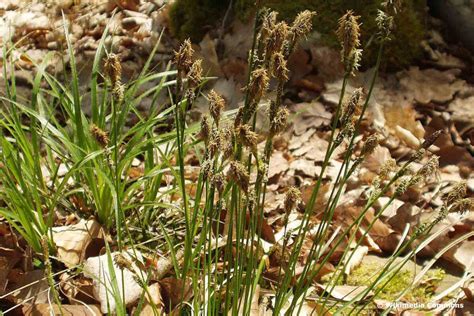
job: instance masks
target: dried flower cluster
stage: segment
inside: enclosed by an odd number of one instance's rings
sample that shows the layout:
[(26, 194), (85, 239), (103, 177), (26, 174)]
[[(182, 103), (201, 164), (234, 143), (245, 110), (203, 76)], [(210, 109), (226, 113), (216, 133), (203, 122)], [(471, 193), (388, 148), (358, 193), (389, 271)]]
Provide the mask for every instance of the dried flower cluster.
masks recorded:
[(339, 25), (336, 33), (338, 37), (341, 47), (341, 58), (343, 63), (345, 67), (346, 72), (353, 74), (359, 68), (362, 54), (362, 50), (360, 48), (360, 25), (358, 21), (360, 18), (360, 16), (355, 16), (352, 10), (348, 10), (339, 20)]
[(121, 82), (122, 71), (121, 62), (119, 56), (115, 54), (111, 53), (106, 57), (104, 65), (104, 70), (107, 76), (111, 83), (112, 89), (112, 94), (115, 99), (120, 102), (123, 100), (124, 88), (123, 84)]
[(109, 142), (109, 138), (108, 133), (100, 128), (94, 124), (91, 124), (90, 129), (90, 131), (93, 137), (97, 142), (99, 144), (103, 147), (105, 147), (107, 146)]
[(192, 103), (195, 97), (194, 89), (199, 86), (202, 81), (202, 72), (203, 72), (201, 59), (193, 60), (194, 50), (189, 39), (186, 39), (177, 51), (175, 51), (174, 58), (174, 62), (176, 65), (178, 73), (177, 76), (177, 92), (178, 94), (182, 93), (183, 85), (183, 78), (187, 78), (188, 88), (184, 92), (187, 99)]

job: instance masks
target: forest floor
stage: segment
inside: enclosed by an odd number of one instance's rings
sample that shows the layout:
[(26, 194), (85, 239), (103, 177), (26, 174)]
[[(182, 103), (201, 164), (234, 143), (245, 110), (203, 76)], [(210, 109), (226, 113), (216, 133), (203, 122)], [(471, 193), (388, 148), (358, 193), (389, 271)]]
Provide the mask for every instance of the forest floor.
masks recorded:
[[(378, 147), (363, 163), (355, 175), (350, 178), (343, 191), (331, 225), (344, 227), (356, 218), (362, 207), (360, 203), (383, 164), (391, 158), (400, 161), (413, 154), (425, 138), (438, 130), (444, 131), (429, 150), (439, 156), (439, 168), (427, 184), (416, 186), (394, 200), (371, 229), (348, 274), (353, 276), (344, 286), (357, 286), (357, 276), (375, 267), (397, 248), (400, 239), (408, 225), (413, 228), (430, 218), (443, 203), (443, 196), (454, 182), (466, 181), (467, 187), (466, 198), (474, 198), (474, 58), (458, 44), (445, 42), (442, 22), (432, 19), (432, 26), (423, 44), (426, 56), (416, 64), (396, 72), (380, 73), (362, 127), (365, 131), (374, 131), (383, 136)], [(18, 95), (25, 99), (30, 98), (36, 71), (35, 65), (46, 61), (46, 70), (60, 77), (68, 59), (64, 52), (63, 21), (68, 21), (80, 75), (84, 112), (90, 116), (90, 92), (86, 86), (94, 56), (107, 23), (111, 29), (105, 44), (121, 57), (124, 83), (139, 73), (159, 37), (162, 43), (152, 60), (153, 68), (158, 71), (164, 71), (180, 43), (167, 31), (167, 9), (161, 1), (152, 1), (136, 5), (130, 0), (128, 9), (122, 9), (113, 14), (114, 5), (91, 0), (75, 5), (66, 0), (55, 3), (27, 3), (5, 0), (0, 3), (0, 43), (7, 43), (9, 33), (17, 45), (14, 57)], [(282, 222), (286, 188), (293, 185), (301, 188), (303, 205), (309, 201), (316, 179), (320, 173), (328, 145), (331, 120), (340, 95), (344, 70), (337, 50), (318, 44), (310, 36), (294, 53), (289, 60), (290, 78), (285, 90), (283, 102), (292, 113), (288, 129), (276, 139), (268, 170), (268, 181), (264, 212), (269, 228), (267, 239), (277, 243), (284, 235)], [(247, 55), (251, 45), (252, 24), (235, 21), (223, 29), (206, 35), (202, 41), (193, 45), (197, 56), (203, 59), (203, 70), (215, 78), (206, 83), (204, 92), (212, 88), (224, 97), (230, 109), (236, 109), (243, 98), (247, 67)], [(37, 295), (49, 286), (31, 265), (33, 254), (25, 256), (10, 225), (0, 216), (0, 306), (5, 310), (36, 295), (35, 308), (40, 312), (43, 305), (49, 303), (46, 295)], [(474, 270), (474, 240), (471, 236), (443, 254), (432, 270), (432, 278), (424, 280), (424, 288), (432, 287), (432, 295), (440, 302), (462, 302), (466, 312), (474, 312), (473, 288), (469, 281)], [(474, 229), (474, 210), (451, 213), (433, 229), (446, 231), (430, 243), (405, 268), (410, 280), (447, 245)], [(318, 222), (327, 199), (339, 171), (344, 152), (343, 147), (333, 155), (314, 209), (313, 221)], [(86, 225), (78, 216), (71, 215), (54, 229), (59, 239), (74, 239), (74, 229)], [(346, 91), (347, 99), (357, 87), (368, 88), (374, 69), (366, 69), (350, 79)], [(206, 98), (200, 94), (189, 114), (190, 122), (197, 121), (208, 112)], [(81, 247), (85, 248), (91, 241), (89, 236), (81, 236), (77, 241), (63, 249), (62, 258), (67, 258)], [(187, 158), (189, 179), (194, 182), (200, 171), (191, 152)], [(300, 209), (289, 215), (289, 225), (285, 229), (296, 231), (301, 222)], [(152, 97), (145, 97), (137, 107), (141, 116), (149, 114)], [(143, 173), (145, 161), (137, 160), (129, 177), (139, 177)], [(61, 284), (63, 295), (73, 300), (81, 296), (70, 289), (66, 281)], [(377, 213), (388, 198), (384, 196), (374, 207), (369, 217)], [(391, 302), (389, 292), (378, 300), (379, 308)], [(1, 73), (0, 94), (4, 92), (7, 73)], [(456, 283), (463, 284), (460, 292), (448, 291)], [(267, 104), (275, 93), (270, 91), (261, 104)], [(39, 282), (23, 290), (14, 290), (34, 281)], [(139, 119), (133, 115), (128, 118), (130, 127)], [(397, 309), (399, 313), (416, 309), (405, 306)], [(168, 102), (167, 94), (158, 96), (163, 103)], [(408, 297), (403, 302), (417, 303), (416, 299)], [(310, 251), (303, 246), (302, 259)], [(443, 307), (430, 309), (441, 313)], [(328, 273), (335, 267), (328, 263)], [(340, 245), (342, 251), (351, 245)], [(257, 127), (257, 131), (265, 128), (264, 124)], [(333, 255), (336, 262), (339, 250)], [(88, 304), (95, 306), (89, 297)], [(422, 166), (423, 160), (415, 168)]]

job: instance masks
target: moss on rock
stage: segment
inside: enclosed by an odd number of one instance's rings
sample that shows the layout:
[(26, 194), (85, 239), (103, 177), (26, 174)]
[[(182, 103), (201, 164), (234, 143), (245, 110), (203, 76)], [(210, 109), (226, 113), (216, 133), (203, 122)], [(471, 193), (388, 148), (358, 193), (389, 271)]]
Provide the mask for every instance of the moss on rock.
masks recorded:
[[(410, 302), (426, 303), (429, 302), (439, 284), (443, 279), (445, 275), (445, 271), (441, 269), (437, 268), (428, 271), (423, 277), (420, 283), (414, 288), (409, 291), (404, 295), (403, 300)], [(411, 286), (415, 276), (414, 272), (408, 269), (402, 269), (394, 275), (392, 272), (389, 276), (391, 279), (383, 288), (378, 296), (378, 298), (390, 301), (395, 300), (402, 291)], [(383, 264), (371, 263), (365, 263), (350, 273), (347, 279), (347, 285), (360, 286), (369, 286), (373, 283), (374, 279), (368, 277), (375, 275), (376, 277), (383, 268)]]
[[(314, 20), (314, 29), (321, 33), (323, 42), (327, 45), (334, 47), (338, 46), (335, 34), (338, 20), (348, 9), (352, 9), (356, 14), (361, 16), (362, 42), (365, 46), (363, 64), (369, 66), (374, 64), (378, 46), (373, 39), (377, 31), (375, 18), (383, 0), (296, 0), (292, 1), (280, 0), (264, 0), (262, 4), (278, 12), (281, 19), (291, 21), (297, 13), (306, 9), (313, 10), (318, 13)], [(393, 40), (387, 44), (384, 56), (384, 67), (395, 69), (408, 65), (422, 53), (420, 43), (425, 33), (425, 16), (426, 0), (405, 0), (403, 8), (395, 18), (396, 28), (393, 35)], [(198, 42), (209, 28), (217, 23), (229, 5), (229, 0), (177, 0), (174, 4), (170, 13), (173, 32), (181, 39), (188, 37)], [(254, 0), (234, 0), (233, 5), (233, 14), (242, 19), (248, 18), (252, 12)]]

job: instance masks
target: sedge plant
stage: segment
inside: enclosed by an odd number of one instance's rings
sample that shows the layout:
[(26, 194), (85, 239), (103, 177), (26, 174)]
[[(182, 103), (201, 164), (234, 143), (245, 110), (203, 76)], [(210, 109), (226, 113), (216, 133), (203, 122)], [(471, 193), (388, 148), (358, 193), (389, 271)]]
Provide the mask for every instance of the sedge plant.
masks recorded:
[[(156, 251), (155, 245), (169, 258), (169, 269), (153, 278), (149, 266), (141, 265), (142, 273), (133, 272), (145, 290), (137, 307), (141, 309), (151, 281), (172, 273), (183, 286), (177, 288), (181, 303), (168, 308), (191, 314), (222, 315), (249, 315), (256, 309), (262, 287), (270, 290), (272, 314), (298, 315), (307, 297), (313, 294), (315, 280), (338, 246), (344, 243), (360, 247), (375, 222), (392, 202), (409, 188), (424, 182), (437, 170), (437, 156), (424, 159), (439, 133), (432, 135), (405, 161), (386, 161), (371, 186), (371, 190), (357, 218), (348, 226), (335, 230), (331, 224), (349, 179), (378, 145), (379, 135), (362, 132), (361, 125), (373, 92), (385, 43), (390, 39), (395, 10), (388, 1), (376, 17), (379, 30), (372, 42), (380, 46), (377, 59), (368, 90), (356, 89), (347, 99), (346, 90), (349, 80), (357, 71), (362, 54), (358, 17), (350, 10), (340, 19), (337, 34), (341, 44), (341, 59), (345, 69), (339, 101), (334, 111), (326, 154), (308, 202), (303, 207), (300, 189), (288, 187), (284, 203), (283, 238), (279, 241), (269, 234), (264, 212), (270, 163), (275, 139), (288, 126), (289, 112), (282, 102), (285, 84), (289, 81), (288, 60), (298, 43), (310, 33), (315, 12), (302, 11), (291, 24), (278, 20), (277, 13), (263, 9), (256, 13), (253, 44), (248, 59), (248, 80), (242, 105), (235, 111), (226, 111), (226, 100), (215, 91), (200, 93), (205, 81), (201, 60), (195, 59), (192, 44), (186, 40), (174, 54), (174, 71), (169, 64), (164, 71), (155, 73), (151, 66), (158, 43), (138, 76), (125, 84), (122, 80), (120, 57), (105, 45), (107, 34), (105, 30), (94, 58), (90, 81), (91, 115), (86, 115), (82, 107), (84, 98), (66, 25), (65, 30), (71, 74), (66, 74), (70, 80), (64, 83), (46, 71), (45, 64), (38, 65), (30, 99), (26, 100), (17, 95), (12, 57), (15, 45), (4, 46), (3, 77), (9, 77), (1, 111), (0, 197), (3, 203), (0, 212), (37, 253), (47, 253), (46, 242), (54, 252), (53, 229), (59, 214), (73, 213), (80, 217), (94, 217), (116, 242), (106, 248), (109, 270), (113, 270), (113, 262), (123, 271), (131, 266), (129, 255), (136, 257), (139, 251)], [(420, 251), (420, 246), (433, 239), (432, 228), (451, 211), (470, 208), (461, 187), (455, 188), (434, 220), (417, 227), (408, 227), (398, 246), (378, 275), (372, 277), (373, 285), (349, 300), (333, 303), (326, 294), (316, 299), (318, 313), (358, 313), (365, 308), (373, 290), (381, 291), (391, 277)], [(315, 224), (313, 214), (318, 197), (324, 194), (323, 183), (336, 150), (344, 148), (342, 164), (330, 187), (328, 198)], [(324, 291), (330, 294), (341, 280), (354, 253), (353, 247), (345, 249)], [(208, 100), (209, 112), (197, 125), (186, 115), (201, 94)], [(126, 284), (113, 283), (109, 291), (119, 314), (126, 314), (123, 295)], [(257, 117), (270, 86), (276, 87), (266, 110), (268, 125), (257, 132)], [(365, 217), (382, 195), (390, 197), (359, 235)], [(289, 216), (302, 206), (301, 223), (294, 231), (296, 237), (290, 241)], [(198, 156), (200, 166), (194, 183), (189, 182), (189, 155)], [(280, 254), (280, 266), (272, 279), (267, 276), (270, 256)], [(145, 97), (153, 100), (148, 115), (144, 116), (136, 108)], [(137, 159), (144, 162), (139, 176), (130, 177)], [(158, 95), (169, 96), (169, 104), (157, 104)], [(138, 122), (130, 127), (126, 121), (130, 115), (138, 116)], [(411, 164), (424, 161), (422, 168), (412, 172)], [(309, 239), (310, 246), (305, 259), (300, 256)], [(169, 212), (178, 214), (171, 220), (166, 216)], [(402, 265), (394, 259), (403, 255)], [(129, 248), (127, 258), (120, 253)], [(257, 145), (264, 139), (263, 150)], [(47, 266), (51, 271), (51, 262), (46, 259)], [(153, 88), (143, 88), (153, 82)]]

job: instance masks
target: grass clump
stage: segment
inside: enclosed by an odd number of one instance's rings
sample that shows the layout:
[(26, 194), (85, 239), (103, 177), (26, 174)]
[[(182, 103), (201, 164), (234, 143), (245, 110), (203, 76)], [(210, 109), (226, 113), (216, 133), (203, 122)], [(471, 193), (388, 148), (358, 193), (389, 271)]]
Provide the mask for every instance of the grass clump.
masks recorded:
[[(83, 112), (73, 51), (69, 41), (70, 81), (62, 84), (39, 65), (31, 100), (23, 100), (17, 96), (13, 77), (7, 88), (7, 95), (0, 97), (5, 106), (1, 113), (0, 197), (3, 202), (0, 212), (37, 253), (46, 253), (46, 243), (54, 252), (55, 248), (52, 232), (58, 214), (74, 214), (78, 217), (92, 217), (100, 222), (110, 237), (110, 244), (106, 242), (107, 265), (112, 268), (114, 260), (126, 265), (120, 256), (112, 256), (113, 251), (159, 251), (168, 259), (166, 271), (158, 273), (152, 265), (140, 265), (142, 272), (135, 275), (145, 294), (153, 275), (158, 282), (165, 276), (175, 279), (173, 304), (166, 307), (176, 313), (220, 315), (249, 315), (260, 299), (260, 289), (265, 286), (274, 298), (270, 307), (274, 314), (299, 314), (318, 277), (338, 247), (345, 243), (352, 246), (345, 249), (326, 288), (329, 293), (342, 277), (352, 257), (384, 210), (410, 187), (426, 180), (437, 169), (437, 157), (433, 156), (417, 171), (411, 171), (411, 164), (422, 159), (439, 134), (430, 137), (400, 166), (393, 163), (378, 175), (360, 212), (350, 225), (334, 232), (331, 228), (336, 208), (350, 178), (378, 145), (379, 135), (362, 132), (361, 125), (371, 97), (386, 44), (390, 37), (391, 11), (377, 15), (379, 29), (375, 40), (378, 44), (376, 67), (367, 90), (357, 89), (348, 101), (344, 97), (348, 80), (358, 70), (363, 46), (357, 15), (349, 10), (339, 21), (339, 43), (345, 70), (339, 101), (333, 116), (326, 153), (308, 203), (302, 205), (299, 188), (289, 188), (285, 201), (284, 229), (286, 233), (289, 214), (298, 208), (301, 223), (292, 234), (295, 238), (290, 242), (287, 234), (277, 241), (265, 219), (264, 207), (267, 193), (268, 169), (274, 148), (274, 139), (287, 127), (289, 112), (282, 102), (284, 87), (288, 80), (287, 62), (297, 43), (311, 32), (315, 12), (301, 11), (291, 23), (279, 20), (275, 12), (263, 10), (256, 15), (252, 48), (249, 54), (248, 79), (242, 106), (235, 111), (225, 112), (225, 100), (213, 90), (207, 96), (211, 116), (203, 118), (200, 126), (189, 121), (188, 114), (207, 79), (202, 76), (201, 60), (195, 58), (190, 41), (186, 40), (176, 52), (173, 62), (175, 69), (157, 73), (150, 71), (150, 61), (156, 49), (137, 78), (127, 83), (121, 82), (119, 57), (105, 48), (105, 33), (94, 60), (90, 83), (92, 114), (89, 118)], [(324, 295), (317, 298), (320, 311), (338, 308), (357, 314), (370, 303), (370, 292), (381, 292), (392, 278), (423, 246), (443, 231), (431, 234), (432, 227), (447, 215), (447, 207), (432, 221), (406, 232), (403, 241), (365, 289), (351, 300), (335, 307)], [(321, 189), (333, 155), (344, 143), (345, 147), (340, 168), (328, 193)], [(267, 131), (256, 132), (257, 111), (271, 84), (276, 87), (267, 108)], [(153, 104), (147, 117), (140, 116), (136, 107), (145, 96), (152, 96), (155, 101), (159, 93), (169, 94), (169, 104)], [(113, 275), (109, 292), (116, 303), (118, 315), (128, 313), (121, 294), (126, 284), (118, 284)], [(315, 226), (313, 215), (318, 195), (329, 193), (328, 202), (322, 207), (319, 225)], [(390, 196), (389, 200), (371, 221), (364, 221), (365, 216), (381, 196)], [(188, 155), (195, 155), (200, 168), (190, 187)], [(144, 162), (142, 173), (131, 177), (135, 158)], [(278, 267), (269, 267), (272, 254), (282, 254)], [(129, 114), (138, 115), (138, 123), (130, 127), (126, 123)], [(157, 84), (143, 92), (140, 87), (153, 80)], [(59, 165), (66, 166), (66, 174), (58, 176)], [(303, 247), (309, 248), (305, 259), (300, 259)], [(263, 151), (256, 145), (259, 139), (264, 139)], [(5, 61), (13, 50), (4, 48)], [(4, 72), (14, 66), (4, 62)], [(405, 253), (401, 263), (395, 259)], [(359, 234), (362, 223), (368, 226)], [(173, 221), (166, 215), (174, 212)]]

